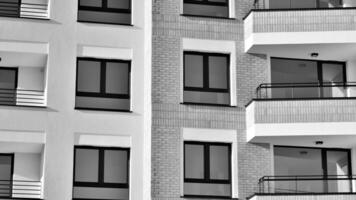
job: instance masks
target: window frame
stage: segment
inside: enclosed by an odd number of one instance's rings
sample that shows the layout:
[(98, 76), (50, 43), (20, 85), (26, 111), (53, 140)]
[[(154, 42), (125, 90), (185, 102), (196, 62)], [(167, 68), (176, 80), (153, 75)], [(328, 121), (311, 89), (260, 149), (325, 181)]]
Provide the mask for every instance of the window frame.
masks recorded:
[[(206, 92), (226, 93), (230, 93), (230, 54), (218, 53), (209, 53), (193, 51), (184, 51), (183, 54), (183, 87), (184, 91)], [(185, 61), (185, 56), (188, 55), (198, 55), (203, 57), (203, 87), (190, 87), (185, 85), (186, 80), (185, 73), (186, 68)], [(220, 57), (224, 57), (227, 59), (226, 74), (227, 89), (217, 88), (210, 88), (209, 85), (209, 57), (211, 56)]]
[(184, 4), (193, 4), (200, 5), (211, 6), (215, 6), (226, 7), (227, 9), (227, 16), (212, 16), (208, 15), (194, 14), (188, 14), (184, 13), (184, 8), (183, 9), (183, 16), (194, 16), (198, 17), (215, 18), (230, 19), (230, 0), (224, 0), (227, 2), (214, 2), (210, 0), (205, 0), (201, 1), (195, 0), (183, 0), (183, 8), (184, 6)]
[[(231, 198), (233, 194), (232, 187), (232, 144), (230, 143), (218, 142), (211, 142), (191, 141), (184, 141), (183, 146), (183, 183), (191, 183), (212, 184), (221, 184), (230, 185), (231, 189), (231, 195), (229, 196), (225, 196), (197, 195), (188, 195), (184, 194), (184, 197), (200, 197), (227, 198)], [(186, 167), (185, 163), (186, 163), (185, 157), (186, 159), (185, 146), (188, 145), (199, 145), (204, 147), (204, 177), (203, 179), (193, 178), (186, 178)], [(228, 155), (229, 153), (228, 159), (228, 167), (229, 167), (228, 171), (229, 175), (228, 174), (228, 179), (222, 180), (224, 179), (210, 179), (210, 146), (221, 146), (228, 147)]]
[[(89, 6), (84, 6), (80, 5), (80, 1), (82, 0), (78, 0), (78, 8), (77, 21), (80, 22), (94, 23), (105, 24), (124, 25), (128, 25), (128, 26), (132, 25), (132, 4), (132, 0), (128, 0), (129, 2), (129, 7), (128, 9), (118, 8), (109, 8), (108, 5), (108, 0), (101, 0), (102, 2), (102, 3), (101, 7)], [(84, 20), (80, 20), (79, 17), (79, 12), (80, 10), (85, 11), (92, 11), (106, 13), (116, 13), (129, 14), (131, 15), (130, 18), (131, 18), (130, 23), (123, 23), (105, 22), (100, 22)]]
[[(87, 97), (107, 98), (122, 99), (130, 99), (131, 93), (131, 89), (130, 91), (131, 85), (131, 61), (124, 60), (104, 59), (92, 58), (82, 57), (78, 57), (77, 59), (76, 80), (76, 96)], [(127, 89), (128, 93), (126, 94), (119, 94), (109, 93), (105, 92), (106, 86), (106, 63), (109, 63), (124, 63), (128, 64), (128, 87)], [(89, 61), (100, 62), (100, 92), (82, 92), (78, 91), (78, 77), (79, 61)]]
[[(73, 175), (73, 187), (90, 187), (111, 188), (118, 188), (129, 189), (130, 181), (130, 148), (116, 147), (106, 147), (84, 146), (75, 146), (74, 149), (74, 154)], [(104, 172), (105, 164), (105, 151), (108, 151), (106, 150), (117, 151), (126, 151), (127, 153), (127, 182), (125, 183), (106, 183), (104, 180), (104, 176), (105, 170)], [(75, 180), (76, 170), (76, 150), (78, 149), (98, 150), (98, 182), (85, 182), (77, 181)]]

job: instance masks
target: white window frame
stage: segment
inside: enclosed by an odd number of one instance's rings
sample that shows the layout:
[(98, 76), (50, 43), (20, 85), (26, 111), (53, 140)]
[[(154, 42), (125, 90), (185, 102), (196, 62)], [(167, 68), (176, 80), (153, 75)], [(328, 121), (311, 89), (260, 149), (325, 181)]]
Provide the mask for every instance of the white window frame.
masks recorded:
[(190, 128), (182, 128), (181, 132), (182, 140), (180, 146), (180, 190), (181, 196), (184, 196), (184, 142), (187, 141), (210, 142), (231, 143), (231, 170), (232, 198), (238, 198), (238, 152), (237, 131), (229, 129), (212, 129)]

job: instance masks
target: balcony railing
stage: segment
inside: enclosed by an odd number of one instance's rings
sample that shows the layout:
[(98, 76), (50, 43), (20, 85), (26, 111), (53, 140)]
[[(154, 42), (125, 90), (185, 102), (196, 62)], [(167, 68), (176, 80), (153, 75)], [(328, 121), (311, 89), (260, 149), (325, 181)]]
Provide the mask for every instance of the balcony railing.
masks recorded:
[(356, 98), (356, 82), (339, 82), (337, 83), (326, 82), (322, 83), (265, 83), (260, 85), (256, 90), (256, 95), (257, 99), (319, 99), (328, 98), (326, 99), (335, 98)]
[(254, 8), (257, 9), (306, 9), (333, 8), (338, 8), (351, 7), (355, 6), (353, 2), (349, 3), (350, 5), (341, 1), (330, 0), (324, 1), (326, 0), (315, 0), (300, 2), (300, 0), (255, 0), (254, 3)]
[[(48, 1), (32, 0), (0, 0), (0, 17), (8, 17), (29, 18), (48, 19), (49, 17)], [(47, 3), (42, 3), (45, 2)]]
[(39, 181), (34, 181), (14, 180), (0, 180), (0, 199), (4, 198), (9, 199), (41, 199), (42, 193), (42, 183)]
[(324, 193), (352, 193), (354, 192), (352, 187), (353, 183), (356, 179), (356, 176), (350, 175), (332, 175), (328, 176), (318, 175), (308, 175), (304, 176), (265, 176), (259, 179), (258, 188), (258, 193), (263, 194), (304, 194), (315, 193), (319, 194)]
[(17, 106), (22, 106), (41, 107), (45, 107), (46, 103), (45, 98), (44, 91), (37, 90), (33, 90), (13, 89), (1, 89), (0, 87), (0, 105)]

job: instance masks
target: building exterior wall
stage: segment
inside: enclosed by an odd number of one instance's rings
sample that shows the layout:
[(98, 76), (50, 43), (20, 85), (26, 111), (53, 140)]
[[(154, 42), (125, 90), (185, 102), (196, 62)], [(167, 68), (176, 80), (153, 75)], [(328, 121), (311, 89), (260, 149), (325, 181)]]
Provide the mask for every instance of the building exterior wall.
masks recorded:
[(356, 9), (337, 9), (329, 10), (309, 10), (267, 11), (258, 11), (250, 13), (251, 16), (247, 16), (253, 18), (253, 32), (257, 33), (266, 32), (302, 32), (325, 31), (347, 31), (356, 30), (356, 20), (355, 22)]
[[(181, 0), (158, 0), (153, 3), (153, 31), (152, 102), (153, 106), (152, 119), (152, 199), (158, 200), (169, 199), (173, 200), (178, 199), (182, 196), (181, 179), (181, 145), (183, 141), (181, 134), (182, 128), (223, 129), (237, 130), (238, 152), (238, 198), (243, 199), (255, 192), (258, 178), (266, 174), (270, 174), (271, 166), (269, 145), (262, 145), (246, 143), (245, 122), (245, 110), (244, 106), (253, 95), (258, 83), (267, 81), (267, 61), (265, 56), (244, 54), (243, 18), (252, 6), (253, 2), (245, 0), (239, 0), (235, 1), (236, 20), (193, 17), (181, 16)], [(237, 91), (236, 95), (237, 107), (225, 107), (190, 105), (181, 105), (182, 85), (181, 75), (182, 71), (182, 38), (189, 38), (209, 40), (234, 41), (236, 48), (236, 69), (234, 73), (237, 81), (236, 85)]]
[[(81, 23), (77, 22), (78, 1), (64, 0), (50, 0), (50, 20), (43, 20), (12, 18), (0, 18), (0, 41), (20, 41), (26, 43), (34, 43), (49, 44), (48, 59), (45, 74), (47, 97), (47, 108), (8, 107), (0, 106), (1, 113), (0, 140), (9, 132), (20, 135), (17, 139), (21, 142), (27, 142), (26, 133), (37, 134), (45, 134), (44, 165), (44, 199), (57, 200), (72, 199), (73, 167), (73, 147), (76, 133), (106, 137), (115, 136), (125, 136), (131, 139), (131, 158), (130, 195), (133, 200), (149, 199), (150, 177), (150, 158), (150, 106), (149, 102), (150, 94), (150, 67), (151, 46), (150, 42), (151, 34), (151, 1), (132, 0), (133, 26), (127, 26), (87, 23)], [(74, 110), (75, 101), (76, 65), (77, 49), (83, 45), (109, 48), (118, 49), (132, 49), (131, 94), (132, 113)], [(98, 50), (96, 54), (101, 55)]]

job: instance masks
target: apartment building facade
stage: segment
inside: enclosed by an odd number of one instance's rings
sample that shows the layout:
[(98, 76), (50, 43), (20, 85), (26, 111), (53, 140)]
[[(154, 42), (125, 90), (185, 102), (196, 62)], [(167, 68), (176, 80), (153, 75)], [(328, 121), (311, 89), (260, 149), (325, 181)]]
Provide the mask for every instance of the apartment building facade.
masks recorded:
[(225, 199), (280, 200), (351, 200), (356, 198), (356, 182), (352, 172), (356, 170), (356, 112), (355, 108), (356, 68), (356, 3), (352, 0), (158, 0), (151, 1), (128, 0), (0, 0), (0, 199), (40, 199), (59, 200), (122, 199), (129, 200)]
[(152, 126), (152, 199), (212, 199), (293, 200), (323, 200), (356, 199), (354, 173), (355, 169), (355, 100), (354, 92), (356, 49), (356, 14), (354, 1), (312, 0), (202, 0), (160, 0), (153, 3)]
[(1, 92), (0, 125), (0, 168), (1, 174), (0, 199), (49, 199), (53, 200), (76, 199), (146, 199), (150, 194), (150, 133), (151, 109), (150, 105), (151, 21), (151, 12), (152, 6), (150, 1), (130, 0), (125, 1), (107, 0), (92, 1), (88, 0), (73, 1), (69, 0), (54, 1), (50, 0), (0, 0), (0, 36), (1, 56), (0, 81)]

